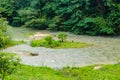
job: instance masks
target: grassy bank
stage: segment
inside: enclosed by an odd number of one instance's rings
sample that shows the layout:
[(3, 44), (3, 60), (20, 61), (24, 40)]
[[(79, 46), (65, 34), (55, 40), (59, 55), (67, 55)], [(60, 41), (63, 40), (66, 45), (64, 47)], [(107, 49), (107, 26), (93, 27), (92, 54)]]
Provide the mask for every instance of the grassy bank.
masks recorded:
[(46, 67), (36, 67), (24, 65), (20, 66), (17, 71), (13, 74), (9, 76), (6, 77), (5, 80), (119, 80), (120, 78), (120, 65), (116, 64), (114, 65), (100, 65), (103, 66), (99, 69), (97, 70), (93, 69), (95, 68), (95, 66), (91, 66), (76, 68), (70, 68), (68, 67), (61, 70), (56, 70)]
[(92, 44), (85, 43), (83, 42), (70, 42), (68, 41), (60, 43), (61, 42), (56, 41), (55, 40), (53, 44), (46, 44), (45, 40), (32, 40), (31, 42), (31, 46), (34, 47), (41, 47), (54, 48), (59, 48), (57, 49), (66, 48), (82, 48), (90, 46), (94, 45)]
[(23, 41), (20, 41), (10, 40), (5, 46), (0, 48), (1, 49), (2, 49), (13, 46), (21, 44), (25, 44), (27, 42)]
[(5, 46), (8, 47), (13, 46), (21, 44), (25, 44), (27, 42), (23, 41), (18, 41), (13, 40), (9, 41), (9, 43)]
[(66, 41), (68, 42), (59, 43), (61, 44), (55, 48), (82, 48), (92, 46), (94, 44), (90, 44), (83, 42), (70, 42)]

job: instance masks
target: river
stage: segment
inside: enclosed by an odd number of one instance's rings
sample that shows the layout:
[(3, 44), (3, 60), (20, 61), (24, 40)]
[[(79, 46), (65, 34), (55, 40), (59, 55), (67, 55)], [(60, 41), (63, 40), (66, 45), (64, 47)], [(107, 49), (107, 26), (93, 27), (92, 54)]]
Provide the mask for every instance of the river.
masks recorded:
[[(53, 49), (41, 47), (31, 47), (29, 43), (30, 43), (31, 38), (27, 36), (37, 33), (44, 35), (51, 35), (54, 37), (59, 32), (55, 32), (44, 30), (34, 30), (32, 29), (11, 27), (9, 31), (12, 39), (17, 40), (24, 40), (28, 42), (26, 44), (22, 44), (7, 48), (2, 51), (7, 52), (15, 53), (19, 55), (22, 61), (21, 62), (21, 63), (30, 65), (39, 66), (46, 66), (54, 68), (61, 68), (66, 66), (70, 66), (75, 67), (91, 65), (98, 64), (110, 64), (117, 63), (117, 61), (120, 61), (120, 36), (110, 37), (95, 36), (79, 35), (75, 35), (71, 33), (67, 32), (65, 33), (68, 34), (68, 40), (72, 41), (79, 41), (94, 44), (94, 46), (84, 48), (80, 48), (74, 49), (75, 48), (63, 49)], [(36, 56), (32, 56), (28, 55), (31, 53), (37, 53), (40, 55)], [(45, 36), (39, 36), (39, 38), (43, 38)]]

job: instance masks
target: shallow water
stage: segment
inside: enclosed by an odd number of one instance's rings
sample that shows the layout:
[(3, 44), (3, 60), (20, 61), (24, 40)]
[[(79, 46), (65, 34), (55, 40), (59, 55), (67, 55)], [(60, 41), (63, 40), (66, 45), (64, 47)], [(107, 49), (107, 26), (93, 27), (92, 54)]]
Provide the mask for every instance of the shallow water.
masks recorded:
[[(120, 58), (120, 36), (113, 37), (109, 37), (93, 36), (80, 35), (76, 35), (66, 32), (68, 35), (68, 40), (72, 41), (78, 41), (90, 43), (94, 44), (94, 46), (89, 47), (85, 48), (75, 49), (54, 49), (39, 47), (33, 48), (32, 46), (31, 48), (29, 44), (23, 44), (8, 48), (2, 51), (7, 52), (11, 52), (16, 53), (21, 57), (22, 61), (22, 63), (27, 64), (38, 66), (48, 66), (54, 68), (61, 68), (65, 66), (83, 66), (97, 64), (109, 64), (116, 63), (118, 58)], [(33, 34), (37, 32), (39, 32), (41, 34), (52, 35), (54, 37), (59, 32), (53, 32), (42, 30), (35, 30), (23, 28), (11, 28), (10, 30), (12, 33), (12, 39), (17, 40), (25, 40), (29, 42), (31, 39), (25, 36), (28, 35)], [(37, 56), (32, 56), (28, 55), (32, 52), (33, 53), (39, 53), (39, 55)], [(43, 36), (38, 36), (41, 37)]]

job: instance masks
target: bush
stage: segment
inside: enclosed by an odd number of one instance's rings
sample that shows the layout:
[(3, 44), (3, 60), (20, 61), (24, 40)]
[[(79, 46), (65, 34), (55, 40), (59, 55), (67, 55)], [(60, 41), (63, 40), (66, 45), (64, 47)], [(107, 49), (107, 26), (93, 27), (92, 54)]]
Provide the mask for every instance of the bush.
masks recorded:
[(25, 23), (24, 27), (26, 27), (38, 29), (43, 30), (47, 28), (47, 20), (43, 18), (44, 19), (32, 19), (32, 20)]
[(53, 40), (52, 36), (47, 36), (43, 39), (45, 40), (47, 45), (49, 45), (53, 43), (54, 39)]
[(6, 48), (4, 47), (8, 44), (9, 40), (9, 36), (6, 35), (8, 25), (8, 21), (7, 23), (6, 19), (2, 18), (0, 20), (0, 48)]
[(8, 23), (5, 18), (0, 18), (0, 32), (1, 34), (0, 35), (4, 34), (2, 33), (5, 32), (7, 31)]
[(44, 47), (50, 47), (51, 48), (59, 46), (60, 42), (59, 41), (55, 41), (51, 36), (47, 36), (43, 39), (37, 40), (32, 40), (31, 42), (31, 46), (36, 47), (41, 47), (39, 46)]
[(0, 36), (0, 48), (5, 48), (7, 44), (8, 44), (10, 40), (8, 36)]
[(67, 34), (61, 32), (61, 34), (60, 32), (57, 36), (60, 42), (65, 42), (67, 38)]
[(46, 45), (45, 44), (45, 40), (43, 39), (39, 39), (41, 40), (32, 40), (31, 43), (32, 48), (33, 47), (38, 47)]
[(20, 59), (16, 56), (14, 54), (8, 53), (4, 53), (0, 52), (0, 78), (3, 80), (4, 80), (5, 76), (12, 74), (14, 71), (15, 73), (15, 69), (16, 71), (18, 64), (19, 66)]

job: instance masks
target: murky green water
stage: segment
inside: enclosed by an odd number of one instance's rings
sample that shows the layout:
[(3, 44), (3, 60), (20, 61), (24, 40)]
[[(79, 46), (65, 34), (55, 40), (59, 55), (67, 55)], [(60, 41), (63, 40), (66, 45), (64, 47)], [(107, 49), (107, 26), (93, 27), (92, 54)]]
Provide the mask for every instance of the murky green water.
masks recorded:
[[(106, 37), (94, 36), (76, 35), (70, 33), (66, 33), (68, 34), (68, 40), (73, 41), (71, 40), (85, 42), (94, 44), (95, 45), (90, 47), (78, 49), (52, 49), (39, 47), (35, 48), (31, 47), (30, 46), (29, 44), (25, 44), (19, 45), (5, 49), (4, 51), (7, 52), (13, 52), (19, 54), (22, 60), (22, 63), (27, 64), (40, 66), (41, 65), (47, 65), (47, 66), (55, 68), (56, 67), (60, 67), (58, 68), (65, 66), (82, 66), (96, 64), (107, 64), (116, 63), (118, 58), (120, 58), (120, 36), (112, 37)], [(28, 36), (37, 32), (42, 33), (40, 34), (45, 34), (54, 36), (59, 32), (53, 32), (41, 30), (35, 30), (23, 28), (10, 28), (9, 33), (10, 31), (10, 35), (12, 35), (12, 39), (19, 40), (24, 40), (29, 41), (30, 39)], [(35, 53), (39, 53), (39, 56), (29, 56), (28, 54), (32, 52)]]

